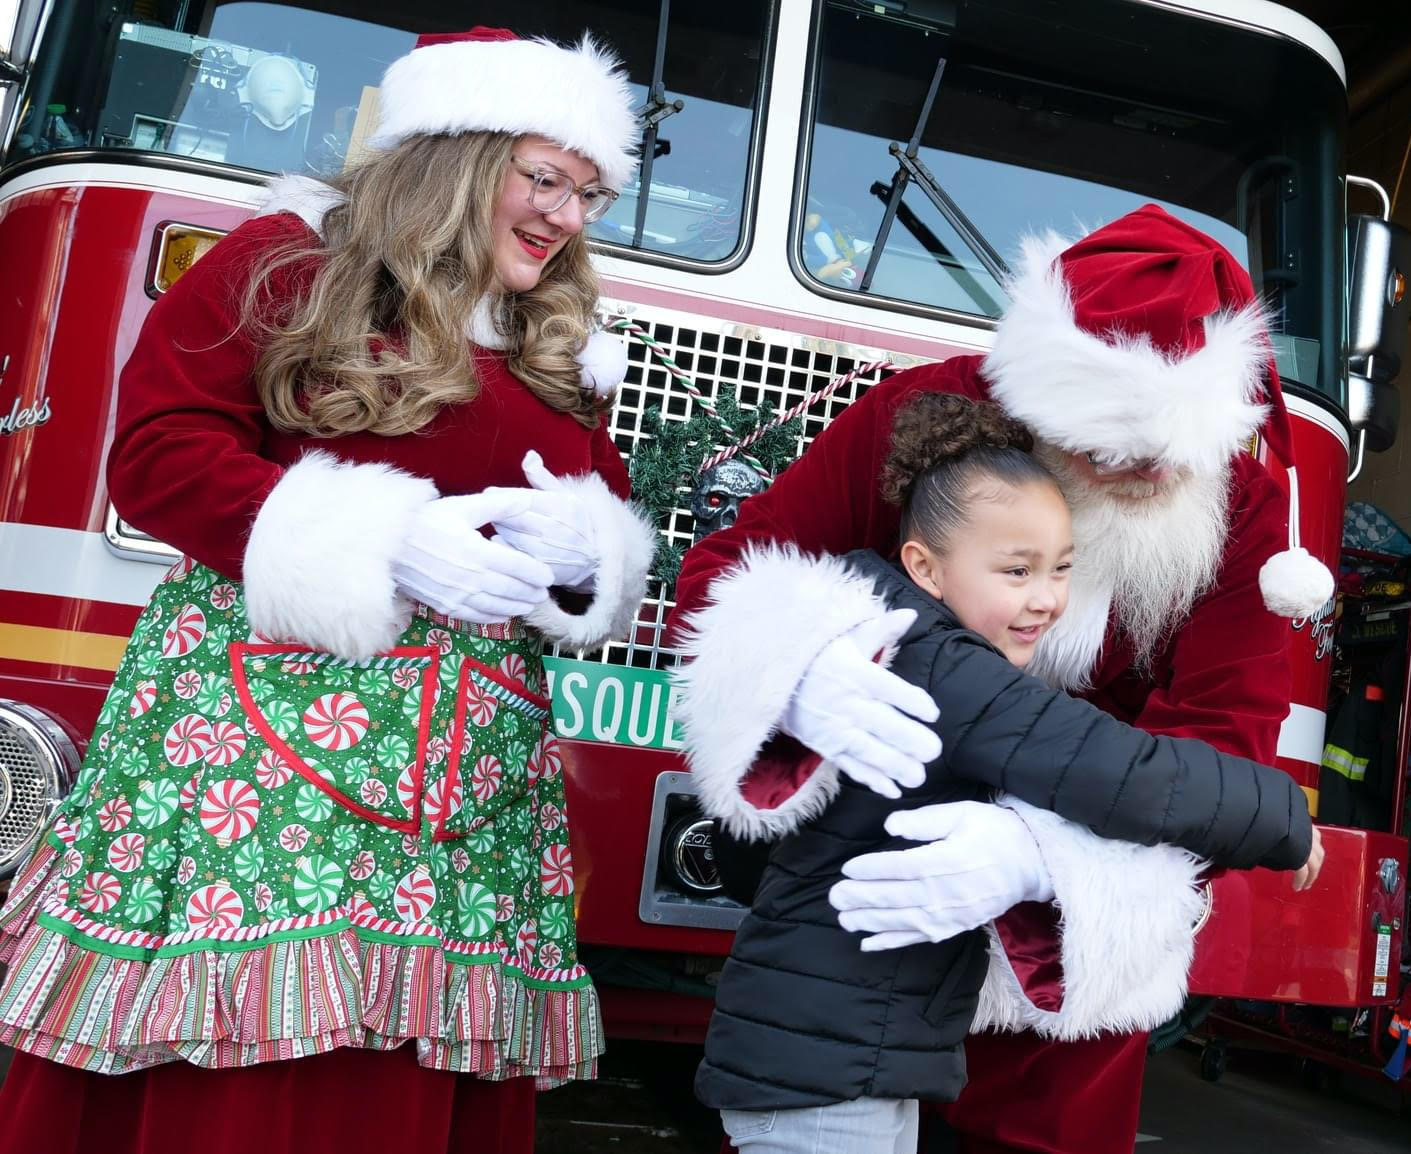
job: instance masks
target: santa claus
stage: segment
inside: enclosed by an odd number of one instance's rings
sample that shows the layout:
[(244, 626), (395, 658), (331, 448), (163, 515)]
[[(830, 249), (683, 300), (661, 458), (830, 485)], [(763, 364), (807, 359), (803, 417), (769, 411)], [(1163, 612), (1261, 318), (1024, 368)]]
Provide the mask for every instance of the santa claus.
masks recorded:
[[(1068, 612), (1044, 637), (1029, 670), (1150, 732), (1201, 738), (1224, 750), (1271, 764), (1290, 695), (1288, 617), (1309, 613), (1332, 594), (1332, 575), (1297, 544), (1295, 471), (1281, 485), (1265, 462), (1292, 464), (1289, 426), (1262, 312), (1245, 269), (1214, 240), (1150, 204), (1070, 244), (1052, 235), (1027, 242), (991, 352), (909, 370), (877, 386), (847, 410), (770, 490), (746, 502), (734, 527), (708, 537), (688, 554), (678, 584), (677, 622), (688, 620), (682, 706), (707, 806), (737, 829), (762, 835), (788, 830), (821, 806), (838, 771), (889, 796), (923, 779), (922, 766), (941, 752), (902, 684), (890, 688), (870, 662), (890, 640), (871, 622), (845, 616), (812, 555), (896, 548), (899, 509), (883, 500), (878, 481), (896, 410), (916, 393), (933, 389), (993, 400), (1028, 425), (1072, 507), (1077, 553)], [(1147, 1031), (1180, 1006), (1193, 945), (1189, 898), (1201, 865), (1175, 864), (1167, 848), (1103, 843), (1057, 819), (1031, 827), (992, 805), (981, 838), (928, 840), (886, 870), (856, 858), (837, 900), (845, 926), (871, 932), (870, 949), (940, 939), (993, 921), (992, 971), (978, 1024), (1006, 1032), (976, 1034), (967, 1045), (971, 1083), (947, 1114), (966, 1154), (1012, 1149), (1069, 1154), (1130, 1154), (1134, 1144)], [(944, 815), (921, 809), (908, 815), (909, 838), (947, 827)], [(1046, 877), (1003, 867), (1008, 858), (1041, 859)], [(985, 844), (992, 867), (978, 885), (974, 845)], [(798, 554), (753, 547), (792, 542)]]

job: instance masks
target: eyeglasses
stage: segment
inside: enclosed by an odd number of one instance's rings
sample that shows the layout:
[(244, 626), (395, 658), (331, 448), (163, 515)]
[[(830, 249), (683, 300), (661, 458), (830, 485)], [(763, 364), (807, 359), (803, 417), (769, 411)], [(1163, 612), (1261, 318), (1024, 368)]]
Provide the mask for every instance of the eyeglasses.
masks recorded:
[(565, 174), (551, 167), (526, 161), (513, 155), (510, 162), (519, 171), (532, 180), (529, 202), (536, 211), (546, 214), (552, 213), (563, 207), (575, 193), (582, 202), (584, 223), (592, 223), (605, 215), (619, 194), (606, 186), (598, 184), (578, 186)]

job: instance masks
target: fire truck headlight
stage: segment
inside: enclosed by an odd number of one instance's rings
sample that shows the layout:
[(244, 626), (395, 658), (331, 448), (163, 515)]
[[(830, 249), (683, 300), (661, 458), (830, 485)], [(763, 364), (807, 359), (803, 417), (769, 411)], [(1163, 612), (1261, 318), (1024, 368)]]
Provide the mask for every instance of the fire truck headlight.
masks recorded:
[(662, 843), (663, 862), (668, 879), (685, 893), (701, 896), (712, 896), (724, 891), (715, 859), (712, 838), (712, 822), (698, 813), (692, 813), (678, 820), (667, 830)]
[(61, 727), (43, 711), (12, 701), (0, 701), (0, 879), (11, 875), (27, 857), (58, 804), (71, 787), (81, 761), (77, 750)]

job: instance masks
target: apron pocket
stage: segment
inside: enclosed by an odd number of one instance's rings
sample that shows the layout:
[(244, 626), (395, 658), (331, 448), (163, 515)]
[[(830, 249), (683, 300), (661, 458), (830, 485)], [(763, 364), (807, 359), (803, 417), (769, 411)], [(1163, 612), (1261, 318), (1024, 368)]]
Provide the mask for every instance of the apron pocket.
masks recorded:
[(231, 672), (236, 694), (249, 720), (249, 729), (267, 745), (256, 772), (275, 782), (293, 772), (303, 777), (346, 809), (378, 824), (407, 833), (418, 832), (432, 714), (439, 693), (438, 674), (440, 655), (434, 646), (401, 646), (366, 662), (348, 662), (327, 653), (283, 644), (236, 643), (229, 646)]
[(524, 798), (531, 784), (530, 764), (548, 723), (550, 700), (530, 690), (525, 680), (523, 660), (515, 656), (509, 669), (495, 668), (469, 657), (463, 660), (456, 683), (456, 705), (451, 742), (453, 759), (447, 770), (443, 800), (436, 819), (437, 839), (461, 837), (475, 830), (515, 802)]

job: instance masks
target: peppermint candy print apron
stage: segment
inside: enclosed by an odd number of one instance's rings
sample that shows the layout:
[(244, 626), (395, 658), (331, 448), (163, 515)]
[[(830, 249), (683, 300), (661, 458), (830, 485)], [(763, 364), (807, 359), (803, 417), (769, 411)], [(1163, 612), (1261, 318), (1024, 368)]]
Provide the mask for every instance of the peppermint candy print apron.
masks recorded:
[(368, 662), (350, 663), (304, 647), (249, 637), (240, 586), (185, 560), (171, 570), (142, 615), (114, 680), (77, 783), (0, 911), (0, 1042), (88, 1070), (115, 1074), (177, 1059), (218, 1069), (293, 1058), (349, 1045), (385, 1049), (413, 1042), (421, 1065), (496, 1079), (533, 1075), (543, 1086), (593, 1075), (603, 1039), (596, 995), (576, 955), (561, 753), (548, 730), (540, 638), (517, 624), (481, 628), (419, 612), (395, 649)]

